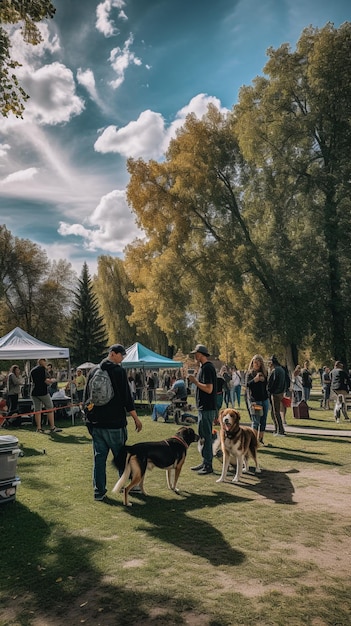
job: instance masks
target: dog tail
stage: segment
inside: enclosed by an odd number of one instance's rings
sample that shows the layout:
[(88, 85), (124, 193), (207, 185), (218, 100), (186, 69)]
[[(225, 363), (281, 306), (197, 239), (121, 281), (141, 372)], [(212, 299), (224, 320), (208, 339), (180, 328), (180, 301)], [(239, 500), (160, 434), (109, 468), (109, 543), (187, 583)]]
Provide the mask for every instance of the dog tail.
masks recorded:
[[(117, 493), (121, 491), (124, 486), (129, 478), (131, 470), (130, 467), (130, 461), (131, 453), (125, 450), (125, 462), (123, 474), (122, 474), (112, 490), (113, 493)], [(114, 463), (118, 469), (121, 469), (120, 464), (120, 453), (118, 457), (113, 460)]]

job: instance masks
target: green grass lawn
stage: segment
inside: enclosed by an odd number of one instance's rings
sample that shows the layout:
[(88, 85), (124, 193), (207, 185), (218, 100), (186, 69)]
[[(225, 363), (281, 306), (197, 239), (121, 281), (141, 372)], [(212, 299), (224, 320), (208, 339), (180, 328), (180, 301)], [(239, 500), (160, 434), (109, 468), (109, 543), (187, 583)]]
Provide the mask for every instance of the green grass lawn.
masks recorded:
[[(18, 459), (18, 474), (21, 480), (15, 502), (0, 505), (1, 547), (0, 584), (0, 625), (38, 626), (68, 624), (123, 625), (170, 625), (212, 626), (251, 625), (349, 625), (351, 606), (350, 579), (346, 569), (350, 557), (351, 527), (349, 496), (351, 467), (350, 438), (290, 435), (278, 441), (270, 433), (266, 434), (267, 447), (259, 450), (259, 458), (263, 471), (261, 476), (246, 475), (240, 485), (214, 482), (220, 476), (221, 462), (214, 459), (215, 475), (199, 476), (189, 468), (200, 460), (195, 443), (191, 446), (179, 481), (180, 496), (167, 490), (164, 472), (156, 469), (146, 474), (145, 487), (149, 496), (132, 496), (133, 508), (123, 508), (121, 494), (109, 498), (106, 502), (94, 502), (91, 483), (92, 463), (91, 439), (84, 425), (79, 423), (72, 426), (69, 421), (59, 423), (64, 432), (53, 436), (36, 434), (31, 426), (3, 433), (17, 436), (25, 456)], [(139, 435), (130, 427), (129, 442), (164, 439), (175, 433), (177, 426), (143, 416), (143, 431)], [(319, 410), (316, 401), (309, 420), (293, 420), (290, 408), (287, 415), (288, 424), (337, 429), (346, 427), (334, 423), (331, 412)], [(112, 465), (108, 464), (108, 487), (110, 492), (117, 478)], [(247, 412), (242, 410), (242, 422), (248, 422)]]

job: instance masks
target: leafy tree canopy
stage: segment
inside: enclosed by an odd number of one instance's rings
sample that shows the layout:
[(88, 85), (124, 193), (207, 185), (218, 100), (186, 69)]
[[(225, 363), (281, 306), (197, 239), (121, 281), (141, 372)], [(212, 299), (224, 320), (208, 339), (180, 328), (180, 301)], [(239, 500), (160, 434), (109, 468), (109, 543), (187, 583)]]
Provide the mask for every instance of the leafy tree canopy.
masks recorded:
[(46, 18), (52, 18), (56, 10), (53, 4), (50, 0), (1, 0), (0, 5), (0, 110), (3, 116), (7, 116), (11, 112), (17, 117), (21, 117), (24, 110), (24, 103), (29, 97), (19, 84), (14, 71), (19, 64), (12, 56), (10, 39), (6, 25), (21, 23), (21, 30), (24, 41), (33, 45), (40, 43), (42, 39), (37, 23)]

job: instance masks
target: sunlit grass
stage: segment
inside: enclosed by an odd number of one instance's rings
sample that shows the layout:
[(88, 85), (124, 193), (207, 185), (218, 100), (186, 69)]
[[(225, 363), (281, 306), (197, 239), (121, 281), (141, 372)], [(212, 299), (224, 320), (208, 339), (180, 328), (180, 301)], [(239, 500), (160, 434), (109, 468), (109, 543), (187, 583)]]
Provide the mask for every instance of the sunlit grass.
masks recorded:
[[(63, 423), (63, 432), (53, 437), (39, 435), (29, 426), (11, 432), (17, 436), (24, 452), (18, 463), (18, 473), (21, 479), (15, 502), (1, 506), (0, 625), (36, 625), (40, 615), (43, 624), (81, 623), (108, 624), (187, 624), (222, 625), (348, 624), (351, 601), (346, 579), (336, 571), (327, 576), (316, 560), (301, 557), (304, 548), (319, 552), (332, 534), (334, 542), (342, 538), (347, 527), (346, 513), (342, 525), (335, 524), (335, 516), (327, 507), (317, 511), (298, 506), (296, 495), (313, 484), (316, 490), (324, 487), (310, 475), (311, 471), (336, 471), (340, 477), (350, 473), (350, 440), (288, 435), (278, 441), (270, 433), (266, 434), (267, 447), (259, 450), (262, 476), (246, 475), (242, 485), (215, 482), (221, 471), (220, 460), (214, 459), (215, 476), (199, 476), (189, 468), (200, 459), (195, 445), (190, 446), (187, 459), (179, 480), (180, 496), (167, 490), (164, 472), (156, 469), (146, 474), (145, 486), (149, 497), (132, 496), (133, 508), (123, 508), (121, 494), (111, 497), (108, 503), (94, 503), (91, 484), (92, 452), (90, 437), (84, 425)], [(177, 427), (144, 416), (142, 433), (138, 434), (130, 428), (129, 441), (164, 439), (174, 433)], [(110, 491), (116, 480), (115, 470), (108, 463), (108, 487)], [(327, 423), (327, 412), (317, 411), (319, 423)], [(248, 421), (248, 415), (242, 410), (242, 421)]]

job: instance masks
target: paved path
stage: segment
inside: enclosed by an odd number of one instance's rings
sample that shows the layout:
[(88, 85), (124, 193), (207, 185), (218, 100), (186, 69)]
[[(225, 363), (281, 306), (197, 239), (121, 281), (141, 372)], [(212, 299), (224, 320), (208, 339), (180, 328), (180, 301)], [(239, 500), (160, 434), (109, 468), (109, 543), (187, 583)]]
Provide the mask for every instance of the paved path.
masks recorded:
[[(286, 425), (284, 426), (286, 433), (296, 434), (300, 434), (313, 436), (328, 437), (347, 437), (351, 438), (351, 430), (342, 430), (342, 424), (339, 425), (340, 430), (338, 429), (312, 428), (314, 427), (302, 427)], [(266, 427), (266, 432), (273, 432), (274, 428), (270, 423)]]

